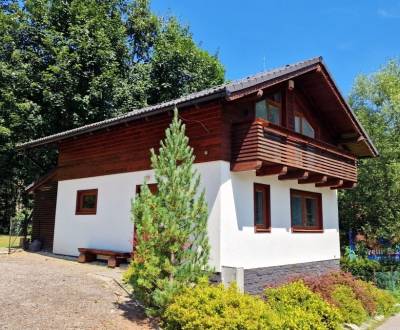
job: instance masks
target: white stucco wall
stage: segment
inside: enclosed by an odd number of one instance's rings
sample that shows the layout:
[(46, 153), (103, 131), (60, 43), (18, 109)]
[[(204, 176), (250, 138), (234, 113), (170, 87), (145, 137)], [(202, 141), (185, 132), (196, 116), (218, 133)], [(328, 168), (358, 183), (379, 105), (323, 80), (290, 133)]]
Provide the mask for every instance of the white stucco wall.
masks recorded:
[[(337, 199), (336, 191), (325, 188), (315, 188), (314, 184), (298, 185), (295, 180), (279, 181), (276, 176), (256, 177), (254, 171), (235, 173), (230, 171), (230, 162), (216, 161), (195, 165), (202, 177), (201, 187), (206, 189), (206, 197), (209, 209), (208, 229), (211, 248), (210, 264), (219, 272), (221, 266), (253, 268), (333, 259), (340, 258)], [(133, 226), (130, 217), (131, 199), (134, 197), (136, 186), (143, 183), (145, 177), (149, 176), (148, 183), (154, 182), (152, 171), (141, 171), (88, 178), (60, 181), (58, 187), (54, 242), (53, 253), (77, 256), (79, 247), (87, 247), (131, 251)], [(292, 233), (290, 225), (290, 188), (322, 193), (324, 233)], [(272, 229), (270, 233), (254, 233), (253, 184), (254, 182), (269, 184), (271, 191), (271, 223)], [(76, 191), (80, 190), (98, 188), (97, 215), (75, 215)]]
[[(222, 204), (221, 224), (222, 228), (221, 243), (221, 265), (226, 266), (252, 268), (273, 266), (324, 260), (335, 259), (340, 257), (337, 195), (336, 191), (328, 188), (316, 188), (314, 184), (305, 184), (299, 185), (296, 180), (279, 181), (276, 176), (257, 177), (254, 171), (230, 173), (228, 166), (222, 174), (221, 200)], [(322, 201), (324, 233), (291, 233), (290, 194), (290, 188), (322, 193)], [(271, 233), (254, 233), (253, 182), (270, 184), (271, 204)]]
[[(58, 188), (53, 252), (59, 254), (77, 256), (79, 247), (106, 249), (122, 251), (131, 251), (132, 247), (133, 227), (130, 217), (131, 199), (135, 196), (136, 185), (143, 184), (146, 175), (149, 183), (154, 182), (153, 171), (141, 171), (70, 180), (59, 181)], [(210, 264), (219, 270), (220, 242), (219, 223), (220, 215), (220, 200), (219, 191), (221, 176), (221, 167), (224, 162), (209, 162), (195, 165), (202, 177), (201, 188), (206, 187), (206, 197), (209, 209), (209, 221), (208, 225), (210, 242), (212, 247)], [(93, 189), (98, 188), (97, 214), (93, 215), (75, 215), (77, 190)]]

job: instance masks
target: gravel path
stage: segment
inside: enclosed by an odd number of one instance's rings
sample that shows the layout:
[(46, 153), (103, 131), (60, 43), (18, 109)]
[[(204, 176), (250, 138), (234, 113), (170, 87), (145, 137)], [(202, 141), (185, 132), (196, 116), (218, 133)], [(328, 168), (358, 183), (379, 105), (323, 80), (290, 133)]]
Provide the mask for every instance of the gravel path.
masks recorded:
[(120, 281), (122, 272), (119, 268), (111, 269), (107, 268), (104, 263), (86, 264), (78, 264), (74, 259), (70, 260), (58, 258), (50, 254), (38, 254), (23, 252), (16, 252), (10, 255), (0, 253), (0, 329), (152, 329), (140, 310), (128, 297), (126, 293), (114, 280)]
[(376, 329), (379, 330), (399, 330), (400, 328), (400, 314), (398, 314), (393, 316), (387, 320), (380, 326)]

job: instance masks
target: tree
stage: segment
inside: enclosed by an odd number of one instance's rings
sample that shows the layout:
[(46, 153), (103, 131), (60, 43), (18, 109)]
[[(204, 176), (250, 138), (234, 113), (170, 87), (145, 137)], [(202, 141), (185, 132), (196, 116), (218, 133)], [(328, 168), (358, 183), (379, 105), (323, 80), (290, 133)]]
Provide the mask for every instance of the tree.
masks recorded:
[(146, 184), (133, 202), (132, 213), (132, 218), (135, 225), (137, 238), (134, 255), (134, 259), (127, 274), (128, 281), (132, 284), (135, 296), (145, 305), (149, 314), (159, 315), (163, 310), (176, 292), (196, 281), (208, 273), (209, 246), (207, 232), (208, 209), (206, 204), (204, 191), (199, 194), (197, 192), (201, 177), (193, 167), (194, 156), (193, 150), (188, 144), (188, 139), (185, 135), (185, 126), (178, 117), (178, 113), (175, 109), (173, 121), (166, 131), (165, 140), (161, 142), (161, 146), (158, 154), (151, 150), (151, 161), (158, 189), (157, 193), (153, 195)]
[[(223, 69), (217, 58), (210, 55), (195, 44), (188, 29), (181, 27), (176, 19), (165, 19), (154, 14), (150, 9), (150, 0), (73, 0), (69, 1), (55, 0), (0, 0), (0, 167), (0, 232), (7, 231), (9, 219), (14, 215), (17, 203), (29, 208), (29, 199), (23, 192), (24, 187), (56, 165), (56, 154), (55, 150), (37, 149), (33, 152), (36, 163), (15, 151), (16, 144), (109, 118), (135, 109), (223, 82)], [(174, 31), (180, 31), (175, 38), (166, 37), (172, 33), (170, 21), (174, 21)], [(177, 48), (180, 52), (171, 52), (168, 48)], [(182, 73), (191, 79), (179, 79)], [(162, 92), (158, 93), (159, 84), (163, 86)], [(183, 57), (191, 61), (189, 66)]]
[(361, 76), (357, 78), (350, 98), (350, 102), (358, 117), (374, 142), (380, 154), (379, 158), (359, 160), (358, 188), (340, 193), (340, 212), (341, 226), (344, 231), (352, 230), (364, 232), (371, 239), (383, 238), (395, 243), (400, 243), (400, 62), (392, 60), (383, 68), (370, 76)]
[(152, 66), (151, 78), (153, 82), (150, 92), (150, 102), (153, 103), (172, 99), (213, 86), (224, 83), (224, 69), (222, 65), (219, 61), (217, 55), (212, 56), (206, 51), (201, 49), (194, 43), (191, 33), (187, 27), (182, 27), (174, 17), (168, 20), (154, 46), (154, 55), (151, 62)]

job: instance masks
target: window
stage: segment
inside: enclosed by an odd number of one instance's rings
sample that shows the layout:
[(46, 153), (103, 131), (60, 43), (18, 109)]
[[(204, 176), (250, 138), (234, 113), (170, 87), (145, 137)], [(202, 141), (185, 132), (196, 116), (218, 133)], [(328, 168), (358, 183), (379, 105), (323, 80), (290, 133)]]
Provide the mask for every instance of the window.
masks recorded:
[(295, 132), (308, 136), (308, 137), (315, 138), (315, 132), (312, 126), (311, 125), (304, 116), (297, 114), (295, 114)]
[(82, 215), (95, 214), (96, 214), (97, 208), (97, 200), (98, 190), (96, 189), (93, 189), (89, 190), (81, 190), (77, 191), (76, 210), (76, 214)]
[(256, 232), (266, 232), (270, 231), (270, 186), (262, 184), (255, 183), (254, 186), (254, 226)]
[(294, 190), (292, 189), (290, 193), (291, 205), (291, 213), (292, 231), (323, 231), (322, 218), (322, 199), (320, 193), (316, 193)]
[(256, 103), (255, 108), (256, 118), (262, 118), (274, 124), (281, 125), (281, 111), (282, 107), (281, 94), (282, 93), (278, 92), (269, 95), (264, 99)]
[[(153, 184), (147, 184), (151, 193), (154, 194), (158, 191), (158, 188), (156, 183), (151, 183)], [(141, 190), (141, 187), (144, 185), (137, 185), (136, 188), (136, 194), (139, 194)]]

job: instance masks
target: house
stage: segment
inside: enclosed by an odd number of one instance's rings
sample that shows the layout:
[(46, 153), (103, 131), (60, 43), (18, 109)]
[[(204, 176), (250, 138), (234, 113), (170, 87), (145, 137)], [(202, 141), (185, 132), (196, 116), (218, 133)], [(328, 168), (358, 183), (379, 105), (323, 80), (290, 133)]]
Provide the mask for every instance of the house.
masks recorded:
[(248, 292), (258, 292), (264, 285), (298, 274), (319, 273), (338, 268), (340, 257), (337, 190), (353, 188), (357, 181), (357, 158), (376, 157), (378, 152), (339, 91), (321, 58), (317, 57), (185, 96), (175, 100), (133, 111), (120, 116), (22, 144), (19, 148), (24, 149), (47, 146), (58, 148), (58, 164), (54, 170), (29, 188), (35, 195), (32, 238), (41, 240), (46, 248), (57, 254), (77, 256), (79, 247), (127, 251), (132, 250), (133, 223), (130, 218), (131, 201), (146, 178), (149, 183), (154, 182), (153, 172), (150, 168), (149, 148), (157, 148), (172, 117), (172, 108), (178, 107), (180, 117), (186, 125), (188, 135), (196, 156), (195, 165), (202, 177), (201, 185), (205, 188), (209, 211), (208, 229), (211, 248), (210, 263), (225, 282), (235, 278)]

